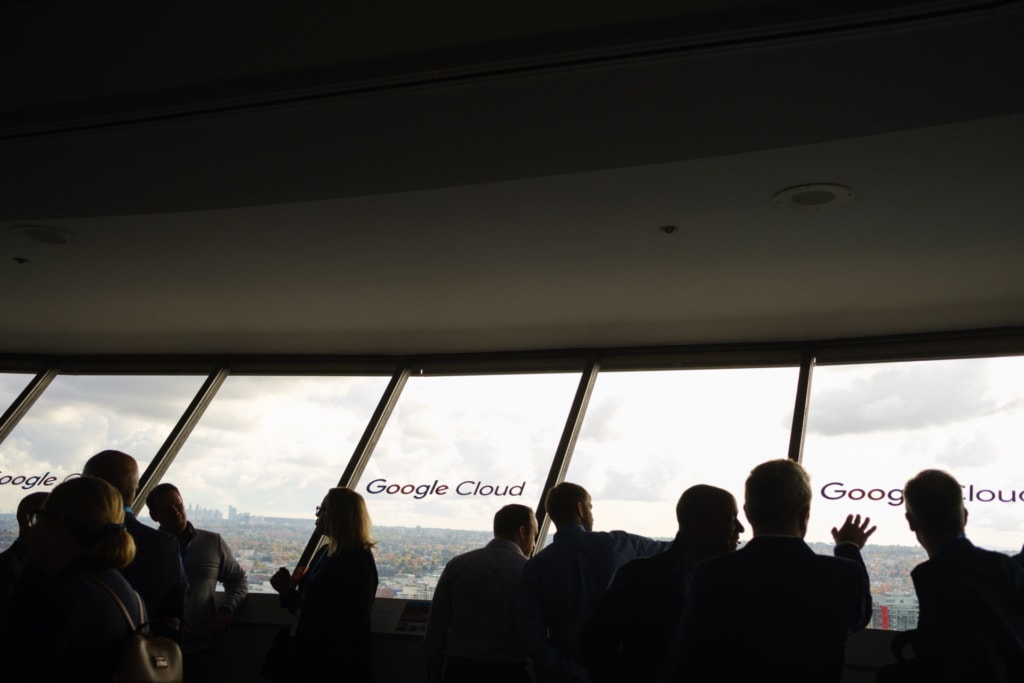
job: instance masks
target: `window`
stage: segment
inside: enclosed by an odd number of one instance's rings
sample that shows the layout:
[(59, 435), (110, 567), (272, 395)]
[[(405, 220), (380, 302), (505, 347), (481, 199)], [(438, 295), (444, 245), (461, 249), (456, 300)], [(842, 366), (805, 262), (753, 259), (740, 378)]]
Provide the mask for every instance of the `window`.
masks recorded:
[(819, 551), (831, 552), (830, 529), (851, 513), (869, 515), (878, 528), (864, 552), (876, 604), (873, 626), (877, 628), (914, 628), (918, 610), (909, 571), (926, 557), (904, 519), (902, 489), (907, 480), (924, 468), (948, 470), (964, 487), (969, 517), (966, 534), (975, 544), (994, 550), (1017, 552), (1024, 541), (1024, 420), (1024, 356), (980, 359), (929, 361), (818, 367), (814, 372), (803, 463), (812, 476), (814, 495), (808, 541), (820, 542)]
[[(743, 481), (757, 463), (787, 455), (798, 374), (798, 368), (762, 368), (643, 372), (605, 372), (598, 375), (566, 479), (587, 488), (593, 499), (595, 530), (620, 529), (657, 538), (673, 538), (677, 530), (675, 506), (682, 491), (695, 484), (710, 484), (731, 491), (742, 508)], [(749, 529), (741, 537), (741, 542), (750, 538)]]
[[(158, 451), (202, 383), (203, 378), (194, 376), (100, 376), (59, 375), (49, 386), (0, 447), (0, 510), (14, 511), (19, 500), (28, 493), (27, 485), (30, 480), (37, 481), (34, 490), (49, 490), (69, 476), (79, 473), (88, 457), (104, 449), (117, 449), (136, 457), (141, 473)], [(24, 484), (14, 484), (24, 476)]]
[[(196, 526), (222, 534), (239, 563), (248, 573), (252, 592), (273, 592), (268, 579), (280, 566), (294, 568), (314, 529), (315, 511), (327, 489), (336, 486), (388, 382), (388, 377), (301, 377), (228, 376), (162, 480), (179, 488), (190, 520)], [(150, 522), (147, 510), (139, 516)]]
[(505, 504), (516, 503), (536, 508), (580, 377), (576, 373), (490, 376), (411, 377), (356, 489), (366, 498), (378, 542), (377, 555), (381, 596), (429, 599), (444, 566), (453, 555), (482, 546), (491, 539), (493, 514)]

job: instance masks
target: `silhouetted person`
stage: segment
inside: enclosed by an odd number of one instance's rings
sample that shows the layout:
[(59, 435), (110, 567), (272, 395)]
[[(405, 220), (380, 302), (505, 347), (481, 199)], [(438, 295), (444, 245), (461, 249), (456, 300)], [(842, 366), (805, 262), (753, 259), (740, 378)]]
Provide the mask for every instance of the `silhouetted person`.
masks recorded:
[(170, 535), (144, 525), (135, 518), (131, 506), (137, 496), (139, 475), (137, 462), (131, 456), (117, 450), (105, 450), (91, 457), (83, 467), (83, 475), (97, 477), (110, 483), (122, 496), (125, 513), (125, 526), (134, 540), (136, 551), (134, 561), (121, 569), (121, 573), (142, 597), (147, 609), (152, 630), (155, 634), (170, 637), (180, 642), (187, 583), (176, 540)]
[(580, 646), (594, 682), (652, 681), (662, 672), (671, 640), (676, 632), (691, 579), (698, 562), (736, 550), (740, 533), (745, 529), (738, 519), (737, 505), (733, 496), (725, 490), (707, 485), (695, 485), (681, 495), (676, 507), (678, 532), (670, 550), (651, 557), (633, 560), (619, 569), (611, 585), (600, 599), (583, 633)]
[(975, 547), (964, 535), (967, 513), (963, 505), (963, 489), (952, 476), (939, 470), (924, 470), (907, 482), (904, 493), (907, 521), (929, 558), (911, 572), (919, 603), (918, 629), (894, 637), (894, 651), (902, 653), (909, 644), (913, 660), (879, 671), (878, 681), (963, 681), (997, 683), (1024, 681), (1024, 570), (1009, 556)]
[(455, 557), (447, 563), (437, 584), (431, 604), (425, 637), (428, 683), (474, 683), (478, 681), (493, 683), (527, 683), (531, 680), (525, 666), (525, 657), (518, 631), (517, 606), (522, 569), (535, 547), (538, 525), (533, 510), (524, 505), (512, 504), (503, 507), (495, 514), (493, 522), (494, 538), (484, 547)]
[(145, 612), (137, 595), (117, 569), (131, 561), (135, 551), (133, 540), (124, 528), (121, 495), (106, 482), (90, 477), (77, 477), (57, 485), (39, 508), (30, 515), (29, 565), (19, 578), (0, 637), (0, 659), (3, 663), (3, 680), (21, 683), (94, 683), (113, 680), (120, 654), (132, 629), (116, 600), (100, 582), (116, 594), (136, 625), (145, 621)]
[(372, 549), (375, 544), (371, 537), (371, 522), (363, 497), (352, 489), (336, 487), (329, 490), (317, 508), (316, 531), (327, 537), (328, 543), (316, 551), (301, 577), (294, 579), (290, 571), (282, 566), (271, 579), (271, 586), (279, 592), (281, 605), (296, 615), (292, 640), (290, 668), (285, 677), (289, 683), (325, 683), (329, 681), (344, 681), (348, 683), (368, 683), (372, 680), (370, 615), (378, 583), (378, 575)]
[[(177, 539), (188, 582), (184, 622), (183, 653), (186, 679), (193, 683), (214, 679), (214, 650), (216, 639), (229, 628), (234, 613), (248, 594), (248, 581), (244, 571), (235, 560), (230, 549), (220, 535), (214, 532), (198, 529), (187, 519), (185, 507), (179, 491), (172, 483), (162, 483), (153, 488), (146, 500), (150, 515), (159, 525), (160, 530)], [(214, 595), (218, 581), (225, 587), (219, 606)]]
[(2, 624), (7, 605), (12, 595), (14, 585), (28, 563), (29, 551), (28, 539), (30, 526), (30, 516), (40, 508), (48, 495), (46, 492), (33, 492), (22, 498), (17, 506), (16, 517), (19, 531), (18, 536), (12, 544), (0, 554), (0, 622)]
[(838, 682), (842, 676), (848, 635), (866, 626), (871, 618), (871, 599), (867, 574), (859, 551), (875, 528), (868, 529), (869, 520), (849, 515), (840, 529), (832, 528), (836, 557), (817, 555), (804, 541), (810, 512), (811, 490), (808, 475), (797, 462), (785, 459), (769, 461), (755, 467), (746, 481), (744, 510), (754, 536), (741, 550), (703, 562), (696, 568), (684, 616), (680, 669), (686, 681), (743, 683), (749, 681), (781, 681), (807, 683)]
[(594, 532), (591, 496), (582, 486), (564, 482), (552, 488), (545, 497), (545, 508), (557, 530), (552, 543), (527, 562), (523, 570), (523, 579), (520, 595), (520, 630), (524, 646), (533, 663), (536, 678), (541, 683), (560, 681), (586, 681), (590, 678), (579, 649), (580, 634), (592, 610), (620, 567), (633, 559), (654, 555), (671, 547), (671, 543), (654, 540), (622, 531)]

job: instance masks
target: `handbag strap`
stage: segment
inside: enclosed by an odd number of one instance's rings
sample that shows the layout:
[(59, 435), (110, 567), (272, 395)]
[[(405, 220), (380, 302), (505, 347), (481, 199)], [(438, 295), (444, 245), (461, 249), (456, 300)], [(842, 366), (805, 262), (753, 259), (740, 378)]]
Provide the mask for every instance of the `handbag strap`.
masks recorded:
[[(89, 574), (87, 577), (100, 585), (112, 596), (120, 608), (133, 632), (137, 632), (139, 630), (123, 602), (111, 586), (97, 576)], [(142, 605), (141, 598), (136, 591), (136, 597), (138, 601), (141, 616), (142, 613)]]

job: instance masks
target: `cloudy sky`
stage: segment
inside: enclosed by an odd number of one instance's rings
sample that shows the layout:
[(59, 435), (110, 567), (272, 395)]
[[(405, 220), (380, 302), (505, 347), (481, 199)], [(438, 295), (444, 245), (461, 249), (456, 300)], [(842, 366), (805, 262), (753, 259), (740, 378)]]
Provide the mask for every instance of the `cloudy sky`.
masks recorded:
[[(967, 533), (979, 544), (1001, 549), (1019, 547), (1024, 539), (1024, 358), (994, 359), (816, 367), (804, 456), (816, 492), (808, 540), (829, 540), (829, 529), (849, 513), (869, 514), (879, 525), (875, 543), (914, 545), (894, 493), (916, 472), (929, 466), (947, 469), (975, 491)], [(674, 534), (674, 504), (682, 490), (695, 483), (714, 483), (742, 497), (743, 480), (754, 464), (786, 455), (797, 374), (796, 368), (604, 373), (598, 379), (567, 477), (592, 491), (596, 529), (620, 528), (665, 538)], [(578, 382), (575, 374), (411, 378), (358, 486), (377, 525), (488, 529), (495, 509), (507, 502), (537, 503)], [(182, 488), (186, 503), (276, 516), (309, 517), (326, 489), (337, 482), (389, 378), (275, 377), (229, 377), (164, 478)], [(73, 474), (90, 454), (110, 446), (134, 454), (145, 467), (201, 384), (203, 377), (110, 377), (60, 376), (0, 447), (0, 512), (11, 512), (25, 491), (3, 477)], [(448, 485), (444, 495), (372, 493), (366, 486), (382, 479), (385, 486)], [(462, 481), (514, 492), (521, 486), (522, 496), (459, 495), (455, 489)], [(0, 403), (14, 399), (28, 381), (27, 375), (0, 375)]]

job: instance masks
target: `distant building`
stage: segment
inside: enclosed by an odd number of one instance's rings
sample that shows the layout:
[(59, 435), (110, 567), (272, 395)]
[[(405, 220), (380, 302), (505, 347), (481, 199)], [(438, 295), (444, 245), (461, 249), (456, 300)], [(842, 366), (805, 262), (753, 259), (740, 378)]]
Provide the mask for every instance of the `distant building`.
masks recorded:
[(919, 609), (917, 597), (912, 593), (879, 595), (874, 597), (873, 615), (871, 624), (873, 628), (888, 630), (907, 630), (916, 628), (918, 619)]

